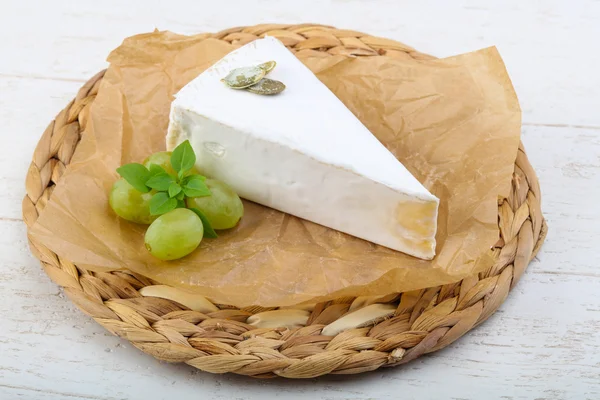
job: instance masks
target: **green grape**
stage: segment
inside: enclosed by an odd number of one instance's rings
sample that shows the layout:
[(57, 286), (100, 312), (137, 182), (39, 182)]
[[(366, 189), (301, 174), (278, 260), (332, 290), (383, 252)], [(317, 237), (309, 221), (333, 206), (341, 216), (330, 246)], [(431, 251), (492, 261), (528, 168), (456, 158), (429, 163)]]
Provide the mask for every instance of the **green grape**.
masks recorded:
[(160, 216), (150, 225), (145, 234), (145, 246), (152, 255), (162, 260), (174, 260), (186, 256), (196, 249), (202, 240), (204, 231), (202, 223), (200, 219), (193, 211), (183, 208), (179, 208)]
[(207, 218), (213, 228), (219, 230), (232, 228), (236, 225), (243, 215), (243, 204), (238, 195), (225, 183), (214, 179), (207, 179), (205, 182), (211, 192), (211, 196), (187, 198), (187, 204), (188, 208), (198, 208)]
[(109, 198), (109, 203), (114, 212), (121, 218), (134, 222), (142, 224), (151, 224), (157, 217), (150, 214), (149, 204), (150, 200), (154, 194), (154, 191), (146, 193), (141, 193), (128, 183), (125, 179), (121, 178), (114, 183)]
[(171, 152), (164, 151), (160, 152), (154, 153), (148, 157), (143, 161), (143, 165), (147, 168), (149, 168), (151, 164), (155, 164), (161, 167), (169, 174), (173, 176), (177, 175), (170, 162)]
[[(172, 152), (164, 151), (160, 152), (154, 153), (148, 157), (144, 160), (143, 165), (147, 168), (149, 168), (151, 164), (155, 164), (161, 167), (169, 174), (174, 177), (177, 177), (177, 173), (173, 168), (170, 160)], [(194, 166), (186, 175), (199, 173), (197, 169)]]

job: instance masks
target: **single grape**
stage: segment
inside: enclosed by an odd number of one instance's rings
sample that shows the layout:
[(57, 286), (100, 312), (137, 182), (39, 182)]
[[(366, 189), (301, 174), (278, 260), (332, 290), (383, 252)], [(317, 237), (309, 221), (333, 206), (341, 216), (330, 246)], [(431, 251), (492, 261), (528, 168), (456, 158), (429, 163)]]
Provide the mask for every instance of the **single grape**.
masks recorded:
[(109, 203), (114, 212), (120, 217), (126, 220), (142, 224), (150, 224), (158, 217), (150, 215), (149, 203), (154, 193), (153, 191), (146, 193), (141, 193), (132, 186), (124, 179), (120, 178), (113, 185), (109, 198)]
[(208, 178), (205, 182), (211, 192), (211, 196), (188, 198), (187, 203), (188, 208), (198, 208), (207, 218), (213, 228), (219, 230), (232, 228), (236, 225), (243, 215), (244, 210), (242, 201), (232, 188), (223, 182)]
[(150, 225), (145, 234), (145, 246), (152, 255), (162, 260), (174, 260), (186, 256), (196, 249), (202, 240), (204, 231), (202, 223), (200, 219), (193, 211), (183, 208), (179, 208), (160, 216)]
[(146, 168), (150, 168), (150, 164), (155, 164), (161, 167), (169, 174), (173, 176), (177, 175), (170, 162), (171, 152), (164, 151), (162, 152), (153, 153), (144, 160), (143, 164)]
[[(173, 168), (170, 160), (172, 152), (166, 151), (154, 153), (148, 157), (144, 160), (143, 164), (146, 168), (150, 168), (150, 164), (155, 164), (161, 167), (169, 174), (174, 177), (177, 177), (177, 173)], [(199, 173), (195, 166), (185, 175), (193, 174), (191, 173), (197, 174)]]

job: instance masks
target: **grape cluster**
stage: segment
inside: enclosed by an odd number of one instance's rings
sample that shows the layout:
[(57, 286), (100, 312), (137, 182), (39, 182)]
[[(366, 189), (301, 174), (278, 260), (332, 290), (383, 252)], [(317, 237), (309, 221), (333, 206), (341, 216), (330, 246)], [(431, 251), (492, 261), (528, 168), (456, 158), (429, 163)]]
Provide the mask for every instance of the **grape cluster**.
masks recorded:
[[(180, 167), (180, 156), (175, 163), (173, 155), (178, 149), (172, 152), (160, 152), (152, 154), (141, 164), (129, 164), (117, 170), (123, 176), (114, 183), (109, 198), (109, 203), (113, 211), (121, 218), (136, 223), (149, 225), (145, 235), (145, 246), (152, 255), (162, 260), (172, 260), (184, 257), (192, 252), (198, 247), (204, 236), (216, 237), (214, 230), (223, 230), (235, 227), (243, 216), (243, 203), (234, 190), (222, 181), (204, 178), (194, 166), (189, 164), (189, 156), (195, 161), (195, 156), (184, 155), (187, 167)], [(169, 188), (160, 192), (161, 186), (151, 184), (162, 181), (167, 181)], [(196, 185), (188, 187), (185, 184), (193, 181)], [(188, 142), (185, 147), (188, 152), (191, 147)], [(171, 176), (170, 180), (165, 175)]]

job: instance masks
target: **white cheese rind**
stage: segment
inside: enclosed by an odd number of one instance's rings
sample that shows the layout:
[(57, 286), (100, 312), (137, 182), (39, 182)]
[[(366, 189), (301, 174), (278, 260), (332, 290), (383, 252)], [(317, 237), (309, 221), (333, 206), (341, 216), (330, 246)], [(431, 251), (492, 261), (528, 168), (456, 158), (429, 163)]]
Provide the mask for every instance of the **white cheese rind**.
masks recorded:
[[(207, 175), (227, 182), (244, 198), (384, 246), (429, 260), (435, 255), (435, 237), (438, 202), (326, 87), (276, 39), (268, 38), (255, 41), (231, 53), (191, 82), (178, 93), (172, 105), (166, 148), (171, 149), (188, 138), (197, 154), (197, 167)], [(277, 96), (263, 96), (228, 88), (219, 80), (233, 68), (261, 63), (274, 59), (278, 64), (268, 77), (283, 81), (288, 88)]]

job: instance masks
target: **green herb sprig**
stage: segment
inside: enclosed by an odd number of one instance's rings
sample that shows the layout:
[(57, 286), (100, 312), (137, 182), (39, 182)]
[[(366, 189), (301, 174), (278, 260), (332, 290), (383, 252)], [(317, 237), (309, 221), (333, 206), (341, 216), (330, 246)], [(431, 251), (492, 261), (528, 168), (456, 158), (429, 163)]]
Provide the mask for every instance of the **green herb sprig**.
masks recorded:
[[(211, 192), (205, 182), (205, 177), (192, 171), (196, 161), (196, 156), (190, 142), (186, 140), (176, 147), (171, 154), (170, 163), (177, 175), (173, 176), (165, 171), (161, 166), (152, 163), (148, 169), (140, 163), (130, 163), (117, 168), (116, 172), (138, 191), (143, 193), (147, 193), (153, 190), (155, 192), (149, 203), (151, 215), (161, 215), (169, 212), (177, 208), (186, 208), (185, 198), (210, 196)], [(217, 238), (216, 233), (202, 212), (196, 208), (190, 209), (199, 216), (204, 226), (204, 236), (211, 238)]]

